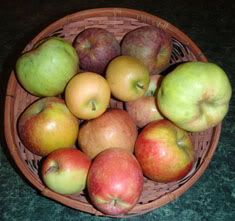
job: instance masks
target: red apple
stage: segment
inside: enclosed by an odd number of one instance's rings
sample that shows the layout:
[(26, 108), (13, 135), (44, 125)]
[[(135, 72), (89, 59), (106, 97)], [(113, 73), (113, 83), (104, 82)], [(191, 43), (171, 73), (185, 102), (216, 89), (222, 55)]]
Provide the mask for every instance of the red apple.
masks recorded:
[(166, 119), (150, 122), (141, 132), (138, 137), (136, 141), (135, 148), (135, 154), (142, 168), (144, 175), (152, 180), (159, 182), (169, 182), (178, 180), (182, 178), (188, 174), (191, 169), (193, 165), (194, 159), (194, 148), (190, 138), (187, 132), (179, 128)]
[(87, 121), (82, 125), (81, 125), (78, 137), (78, 142), (80, 147), (83, 152), (87, 154), (90, 158), (94, 158), (97, 154), (106, 149), (114, 147), (118, 147), (126, 149), (130, 152), (134, 152), (134, 144), (138, 134), (136, 125), (128, 114), (125, 110), (117, 109), (109, 109), (100, 116), (94, 119)]
[(172, 51), (172, 45), (171, 38), (168, 33), (161, 29), (154, 26), (142, 26), (127, 33), (122, 40), (121, 49), (123, 55), (128, 55), (133, 56), (137, 58), (143, 62), (148, 68), (151, 74), (158, 74), (169, 66), (169, 63)]
[(145, 94), (145, 96), (140, 97), (140, 98), (133, 101), (126, 102), (125, 105), (127, 111), (134, 121), (139, 128), (143, 127), (149, 123), (155, 120), (163, 119), (162, 115), (159, 111), (157, 105), (155, 94), (160, 84), (162, 77), (161, 75), (151, 75), (150, 77), (150, 81), (149, 86)]
[(141, 128), (148, 124), (149, 123), (155, 120), (163, 119), (163, 117), (158, 110), (156, 100), (154, 96), (144, 96), (134, 101), (129, 101), (131, 102), (126, 103), (126, 108), (129, 114), (132, 118), (138, 127)]
[(62, 149), (56, 150), (49, 154), (43, 162), (42, 165), (42, 176), (43, 180), (47, 187), (56, 192), (62, 194), (76, 194), (81, 192), (86, 186), (87, 175), (91, 162), (87, 156), (78, 149), (68, 148), (70, 149)]
[(18, 123), (18, 130), (19, 136), (23, 144), (32, 152), (36, 154), (41, 156), (45, 156), (51, 152), (57, 149), (67, 147), (71, 147), (76, 143), (79, 127), (79, 121), (69, 110), (62, 99), (55, 97), (47, 97), (38, 100), (32, 104), (28, 107), (26, 109), (19, 118)]
[(97, 72), (95, 73), (103, 74), (107, 65), (112, 59), (120, 54), (120, 46), (114, 35), (110, 32), (104, 29), (100, 28), (88, 28), (78, 34), (73, 44), (77, 51), (79, 58), (80, 62), (80, 66), (83, 70), (88, 71)]
[(88, 192), (91, 200), (95, 207), (100, 211), (106, 214), (114, 215), (125, 214), (135, 206), (142, 192), (143, 186), (143, 176), (141, 168), (139, 164), (134, 155), (123, 149), (117, 148), (112, 148), (103, 151), (95, 158), (91, 166), (88, 174), (87, 183)]

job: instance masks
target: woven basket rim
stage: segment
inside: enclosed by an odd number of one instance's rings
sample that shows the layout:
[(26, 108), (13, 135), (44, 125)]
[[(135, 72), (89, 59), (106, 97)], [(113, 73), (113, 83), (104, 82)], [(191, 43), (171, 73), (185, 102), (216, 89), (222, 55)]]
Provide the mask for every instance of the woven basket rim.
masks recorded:
[[(30, 170), (25, 162), (19, 156), (17, 144), (15, 143), (14, 136), (12, 133), (13, 129), (12, 114), (15, 99), (13, 93), (18, 83), (13, 69), (10, 75), (8, 82), (5, 101), (4, 118), (4, 125), (5, 123), (4, 131), (9, 151), (21, 173), (26, 177), (29, 182), (41, 192), (41, 194), (49, 198), (63, 203), (63, 204), (76, 209), (80, 208), (84, 212), (92, 213), (96, 215), (103, 215), (95, 209), (94, 209), (92, 205), (83, 203), (59, 194), (52, 191), (46, 187), (34, 177), (34, 175)], [(108, 8), (89, 9), (76, 12), (65, 16), (55, 21), (38, 33), (30, 42), (30, 43), (34, 44), (49, 32), (52, 30), (56, 30), (59, 26), (67, 24), (74, 21), (78, 18), (82, 18), (96, 16), (104, 16), (104, 14), (113, 14), (117, 16), (123, 15), (134, 16), (138, 15), (140, 19), (149, 19), (149, 21), (158, 21), (163, 23), (161, 24), (166, 24), (166, 28), (170, 30), (180, 38), (184, 40), (184, 44), (190, 45), (199, 60), (203, 61), (207, 61), (207, 59), (195, 43), (189, 37), (176, 27), (165, 20), (155, 15), (150, 14), (146, 12), (134, 9), (110, 7)], [(142, 205), (137, 205), (131, 210), (131, 214), (150, 211), (166, 204), (180, 196), (192, 186), (201, 176), (209, 165), (217, 146), (221, 129), (221, 123), (214, 128), (212, 138), (213, 141), (201, 165), (189, 180), (181, 186), (175, 190), (150, 203)]]
[(30, 42), (34, 44), (40, 40), (44, 35), (46, 33), (51, 29), (55, 28), (55, 27), (67, 24), (71, 22), (76, 21), (77, 17), (84, 18), (92, 17), (94, 15), (98, 17), (101, 17), (107, 14), (118, 16), (121, 15), (127, 15), (130, 17), (136, 17), (137, 14), (139, 18), (139, 19), (148, 18), (148, 21), (158, 21), (160, 26), (161, 26), (162, 23), (170, 33), (171, 32), (181, 39), (186, 46), (190, 45), (194, 51), (198, 59), (199, 58), (203, 61), (207, 61), (206, 57), (198, 46), (194, 43), (192, 39), (182, 31), (172, 24), (164, 19), (161, 18), (157, 16), (141, 10), (134, 9), (122, 7), (107, 7), (103, 8), (98, 8), (88, 9), (76, 12), (66, 15), (60, 19), (56, 20), (39, 32)]

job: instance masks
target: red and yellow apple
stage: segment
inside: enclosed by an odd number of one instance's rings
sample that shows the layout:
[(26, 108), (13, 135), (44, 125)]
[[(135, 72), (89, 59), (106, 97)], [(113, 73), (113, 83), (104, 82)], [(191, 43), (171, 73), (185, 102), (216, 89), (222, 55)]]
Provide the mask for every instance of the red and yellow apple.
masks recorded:
[(101, 28), (88, 28), (78, 34), (74, 41), (73, 45), (76, 49), (80, 60), (80, 65), (81, 69), (101, 74), (104, 74), (107, 65), (114, 57), (119, 56), (121, 51), (119, 43), (115, 37), (113, 33)]
[(87, 156), (78, 149), (68, 148), (56, 150), (51, 153), (47, 156), (45, 160), (43, 160), (42, 165), (41, 174), (44, 182), (47, 187), (55, 192), (62, 194), (77, 194), (84, 190), (86, 186), (87, 175), (90, 167), (91, 162)]
[(123, 55), (115, 58), (110, 62), (107, 68), (106, 73), (106, 78), (110, 86), (112, 95), (116, 98), (122, 101), (129, 101), (134, 100), (144, 95), (148, 87), (150, 79), (149, 78), (149, 71), (141, 61), (136, 58), (129, 56), (123, 56)]
[(162, 114), (177, 125), (185, 130), (193, 132), (199, 132), (215, 126), (222, 121), (228, 111), (230, 98), (231, 98), (232, 90), (230, 82), (227, 75), (218, 65), (208, 62), (191, 61), (193, 62), (187, 62), (179, 65), (171, 72), (165, 76), (158, 91), (157, 96), (158, 106)]
[(131, 210), (137, 203), (142, 192), (143, 188), (143, 176), (141, 168), (139, 164), (134, 155), (127, 151), (123, 149), (117, 148), (112, 148), (103, 151), (95, 158), (90, 168), (87, 179), (87, 187), (90, 199), (94, 206), (100, 211), (105, 214), (115, 215), (124, 214)]
[(26, 109), (18, 119), (18, 130), (19, 136), (23, 144), (32, 152), (40, 156), (44, 156), (57, 149), (67, 147), (72, 147), (75, 143), (77, 139), (79, 127), (79, 121), (69, 110), (62, 99), (55, 97), (46, 97), (38, 100), (32, 104), (28, 107)]
[(80, 130), (78, 136), (78, 143), (82, 151), (88, 156), (93, 159), (97, 154), (106, 149), (114, 147), (124, 148), (125, 149), (132, 153), (134, 150), (134, 145), (138, 134), (136, 125), (135, 124), (129, 115), (125, 110), (117, 109), (108, 109), (100, 116), (94, 119), (85, 122), (81, 125)]
[(121, 49), (123, 55), (127, 55), (135, 57), (142, 61), (146, 66), (151, 74), (158, 74), (169, 66), (170, 59), (172, 51), (172, 43), (170, 35), (162, 29), (158, 28), (154, 26), (142, 26), (131, 31), (126, 34), (122, 40)]
[(71, 112), (79, 119), (92, 119), (97, 117), (101, 115), (105, 111), (109, 104), (111, 94), (109, 86), (105, 78), (100, 75), (96, 73), (90, 72), (84, 72), (78, 74), (71, 79), (66, 87), (65, 92), (65, 98), (66, 104)]
[(140, 164), (142, 169), (145, 176), (152, 180), (159, 182), (164, 182), (164, 183), (178, 180), (186, 176), (189, 172), (193, 166), (195, 153), (193, 144), (188, 133), (185, 131), (179, 128), (169, 121), (165, 119), (161, 119), (163, 120), (154, 121), (148, 124), (140, 133), (137, 138), (135, 146), (135, 155)]

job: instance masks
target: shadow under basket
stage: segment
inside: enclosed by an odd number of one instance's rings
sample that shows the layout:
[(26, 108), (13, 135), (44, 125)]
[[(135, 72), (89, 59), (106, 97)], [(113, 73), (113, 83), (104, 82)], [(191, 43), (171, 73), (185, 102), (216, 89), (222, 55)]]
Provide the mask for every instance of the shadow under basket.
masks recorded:
[[(129, 31), (141, 26), (148, 25), (156, 26), (161, 28), (171, 35), (173, 43), (173, 50), (170, 62), (171, 66), (187, 61), (207, 61), (207, 59), (193, 41), (178, 29), (166, 21), (160, 18), (142, 11), (123, 8), (101, 8), (99, 9), (92, 9), (78, 12), (67, 16), (53, 23), (42, 31), (25, 47), (24, 51), (30, 50), (39, 40), (49, 36), (59, 36), (64, 38), (71, 42), (73, 41), (77, 34), (86, 28), (94, 27), (98, 27), (106, 29), (114, 34), (119, 41)], [(13, 70), (9, 79), (6, 96), (5, 105), (5, 135), (9, 150), (17, 166), (24, 175), (42, 195), (75, 209), (100, 216), (106, 216), (95, 209), (89, 202), (85, 193), (83, 192), (78, 195), (60, 195), (48, 189), (42, 182), (38, 169), (41, 158), (27, 150), (20, 140), (17, 133), (17, 121), (19, 116), (28, 105), (38, 98), (27, 93), (19, 84), (16, 78)], [(193, 168), (189, 174), (181, 180), (165, 184), (154, 182), (146, 178), (144, 184), (144, 189), (137, 205), (127, 214), (118, 217), (127, 217), (142, 214), (160, 207), (170, 202), (178, 197), (191, 187), (200, 177), (204, 172), (212, 158), (217, 146), (221, 129), (221, 123), (215, 127), (203, 132), (190, 134), (192, 138), (196, 152), (196, 160)], [(111, 107), (123, 108), (123, 103), (113, 100), (109, 103)]]

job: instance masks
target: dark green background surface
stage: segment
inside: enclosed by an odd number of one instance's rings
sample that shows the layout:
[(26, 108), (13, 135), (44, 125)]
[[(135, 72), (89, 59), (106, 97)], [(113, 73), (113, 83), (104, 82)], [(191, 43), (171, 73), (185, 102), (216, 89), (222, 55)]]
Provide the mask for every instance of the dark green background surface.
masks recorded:
[[(235, 18), (234, 14), (235, 4), (228, 1), (211, 1), (207, 3), (201, 0), (195, 1), (145, 0), (141, 1), (133, 0), (116, 0), (110, 1), (98, 0), (94, 1), (68, 0), (37, 1), (21, 0), (0, 0), (0, 48), (1, 120), (0, 179), (0, 220), (6, 221), (46, 220), (112, 220), (106, 217), (99, 218), (67, 207), (43, 197), (21, 177), (20, 173), (15, 169), (14, 164), (8, 154), (7, 147), (4, 139), (3, 128), (4, 95), (7, 82), (10, 72), (14, 65), (17, 57), (26, 44), (40, 31), (52, 22), (64, 16), (84, 9), (104, 7), (125, 7), (143, 10), (165, 19), (180, 29), (193, 39), (202, 50), (209, 60), (219, 64), (228, 74), (234, 89), (235, 83)], [(178, 199), (160, 208), (141, 216), (130, 218), (134, 220), (185, 221), (235, 221), (235, 140), (234, 136), (235, 128), (235, 100), (232, 98), (229, 112), (224, 121), (221, 137), (215, 154), (208, 168), (198, 182)]]

